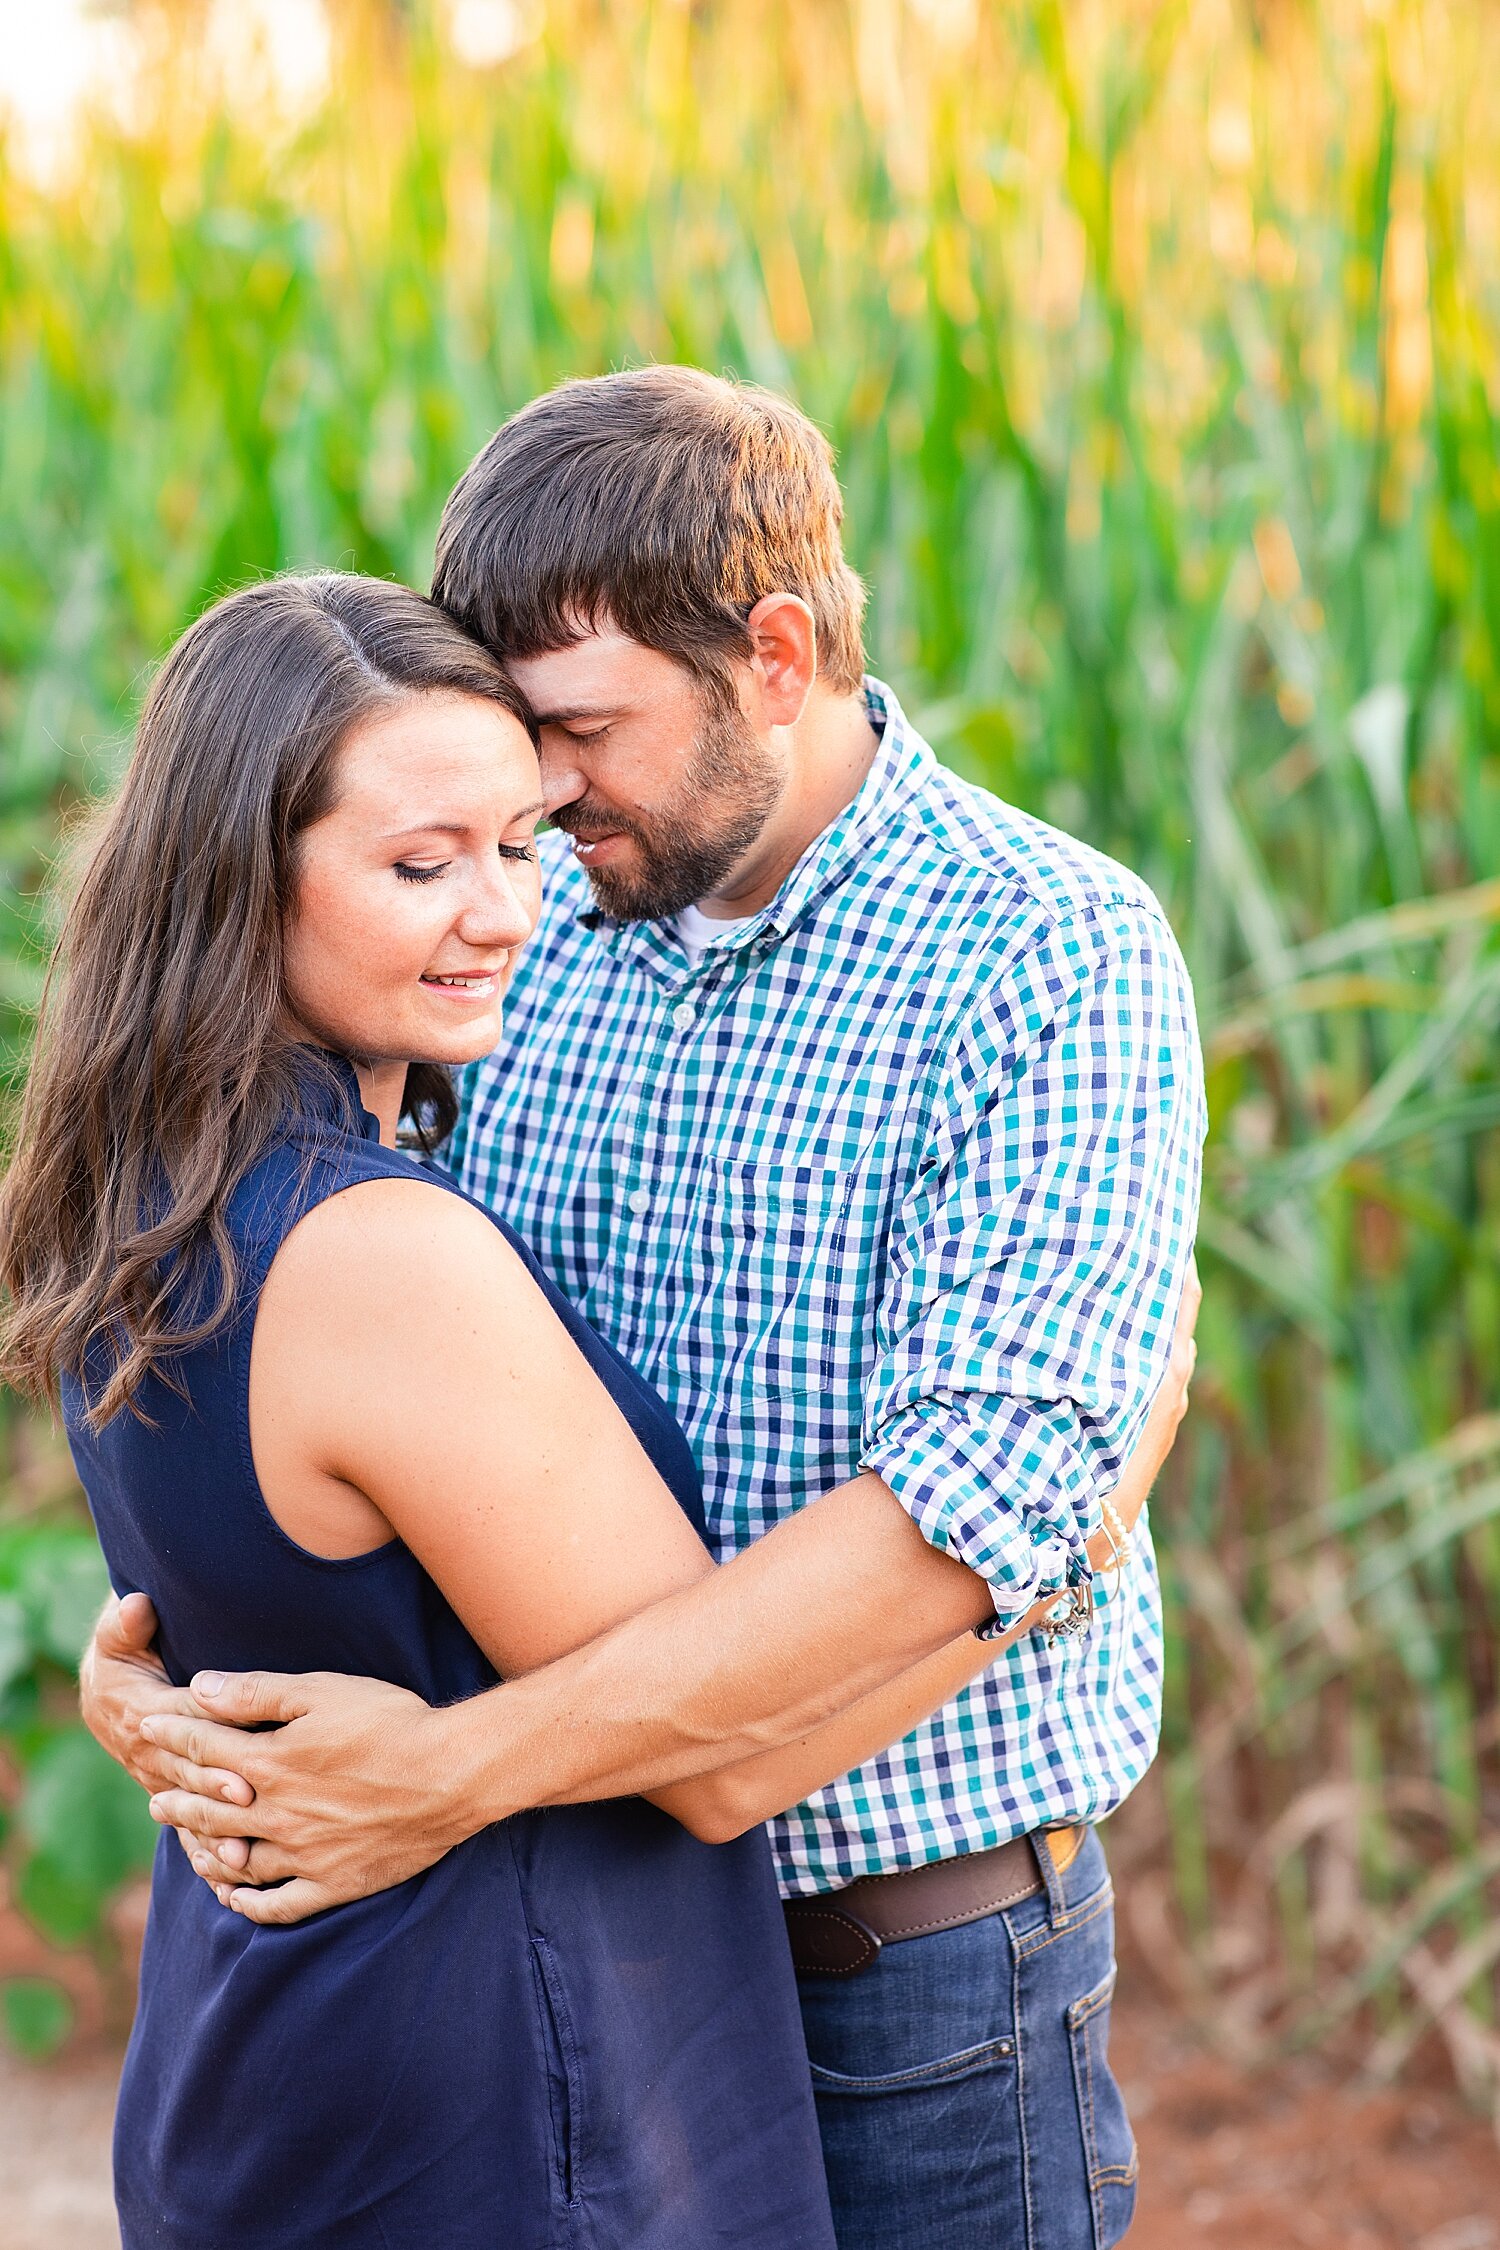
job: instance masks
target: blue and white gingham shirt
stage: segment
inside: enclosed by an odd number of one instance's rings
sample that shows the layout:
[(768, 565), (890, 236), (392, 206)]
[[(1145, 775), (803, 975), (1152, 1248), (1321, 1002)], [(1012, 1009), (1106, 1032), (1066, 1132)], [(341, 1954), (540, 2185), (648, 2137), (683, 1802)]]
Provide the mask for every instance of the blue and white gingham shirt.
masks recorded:
[[(561, 837), (544, 839), (548, 894), (539, 931), (515, 972), (502, 1049), (471, 1069), (450, 1160), (465, 1185), (520, 1230), (564, 1293), (662, 1391), (686, 1429), (704, 1475), (710, 1533), (724, 1557), (865, 1466), (881, 1473), (927, 1537), (987, 1579), (1002, 1618), (1070, 1579), (1162, 1375), (1195, 1225), (1204, 1114), (1200, 1057), (1188, 977), (1159, 905), (1127, 870), (942, 770), (884, 686), (866, 683), (881, 746), (861, 793), (808, 850), (771, 905), (709, 947), (695, 970), (668, 922), (616, 923), (593, 912), (586, 879)], [(909, 1738), (771, 1824), (784, 1891), (802, 1893), (997, 1844), (1045, 1823), (1095, 1818), (1119, 1803), (1150, 1762), (1157, 1740), (1161, 1662), (1160, 1591), (1144, 1523), (1121, 1584), (1102, 1578), (1092, 1631), (1052, 1646), (1032, 1633)]]

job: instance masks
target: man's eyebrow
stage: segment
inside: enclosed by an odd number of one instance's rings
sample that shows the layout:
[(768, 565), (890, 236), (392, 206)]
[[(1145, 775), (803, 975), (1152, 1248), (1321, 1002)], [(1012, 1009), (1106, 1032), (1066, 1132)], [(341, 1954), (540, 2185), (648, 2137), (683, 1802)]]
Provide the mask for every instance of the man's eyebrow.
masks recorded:
[[(465, 834), (472, 824), (437, 820), (418, 820), (382, 833), (381, 841), (419, 834)], [(519, 807), (510, 818), (518, 820), (540, 816), (546, 810), (541, 800)]]

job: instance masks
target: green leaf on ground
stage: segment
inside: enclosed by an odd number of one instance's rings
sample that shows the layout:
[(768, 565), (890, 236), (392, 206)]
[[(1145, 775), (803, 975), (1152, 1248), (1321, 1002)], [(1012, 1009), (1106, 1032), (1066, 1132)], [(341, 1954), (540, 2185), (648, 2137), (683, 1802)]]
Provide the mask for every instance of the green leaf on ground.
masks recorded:
[(31, 1638), (23, 1605), (14, 1594), (0, 1592), (0, 1694), (22, 1675), (31, 1660)]
[(46, 1655), (70, 1669), (75, 1666), (88, 1639), (96, 1615), (109, 1589), (103, 1558), (91, 1535), (69, 1533), (38, 1541), (26, 1561), (21, 1590), (34, 1620), (37, 1636)]
[(62, 1873), (45, 1854), (34, 1854), (24, 1862), (14, 1884), (14, 1902), (21, 1912), (53, 1944), (64, 1947), (80, 1946), (97, 1932), (109, 1896), (94, 1885), (82, 1884)]
[(55, 1982), (40, 1978), (15, 1978), (0, 1986), (0, 2018), (8, 2044), (29, 2060), (42, 2060), (60, 2047), (72, 2027), (74, 2012), (72, 2000)]
[(18, 1811), (19, 1825), (38, 1853), (44, 1855), (67, 1881), (83, 1889), (106, 1894), (130, 1874), (149, 1863), (158, 1830), (149, 1815), (146, 1797), (124, 1771), (113, 1763), (80, 1725), (58, 1734), (31, 1763)]

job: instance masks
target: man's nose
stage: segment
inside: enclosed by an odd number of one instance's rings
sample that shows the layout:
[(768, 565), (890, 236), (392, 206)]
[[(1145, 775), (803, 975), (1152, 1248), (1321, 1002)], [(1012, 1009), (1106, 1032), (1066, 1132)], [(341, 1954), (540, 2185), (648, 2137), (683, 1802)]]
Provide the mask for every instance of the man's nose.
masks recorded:
[(588, 785), (576, 755), (563, 743), (549, 742), (544, 736), (539, 752), (542, 795), (545, 814), (549, 819), (560, 809), (574, 802), (585, 793)]

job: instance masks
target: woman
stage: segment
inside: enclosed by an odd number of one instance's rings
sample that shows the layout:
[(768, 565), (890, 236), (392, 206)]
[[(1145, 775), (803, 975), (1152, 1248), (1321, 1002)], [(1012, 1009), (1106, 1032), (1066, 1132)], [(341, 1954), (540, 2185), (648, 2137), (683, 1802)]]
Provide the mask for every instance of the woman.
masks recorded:
[[(56, 1386), (116, 1589), (151, 1593), (172, 1678), (208, 1665), (370, 1673), (445, 1701), (557, 1656), (708, 1571), (695, 1465), (662, 1404), (583, 1323), (504, 1228), (395, 1142), (400, 1123), (426, 1153), (453, 1121), (449, 1066), (495, 1046), (508, 967), (537, 918), (537, 765), (525, 715), (499, 667), (419, 596), (353, 577), (262, 584), (216, 606), (183, 638), (154, 685), (133, 760), (65, 929), (4, 1206), (5, 1375), (36, 1393)], [(116, 2174), (125, 2247), (374, 2250), (599, 2244), (626, 2250), (826, 2250), (832, 2241), (792, 1978), (765, 1844), (758, 1832), (713, 1849), (689, 1832), (722, 1833), (713, 1776), (638, 1800), (525, 1814), (472, 1838), (418, 1878), (287, 1929), (229, 1914), (168, 1839), (157, 1859), (138, 2013), (117, 2117)], [(995, 1655), (969, 1638), (757, 1769), (769, 1813), (906, 1731)], [(1118, 1506), (1132, 1518), (1176, 1424), (1176, 1402), (1160, 1411)], [(440, 1374), (416, 1390), (403, 1364), (415, 1321), (451, 1340)]]

